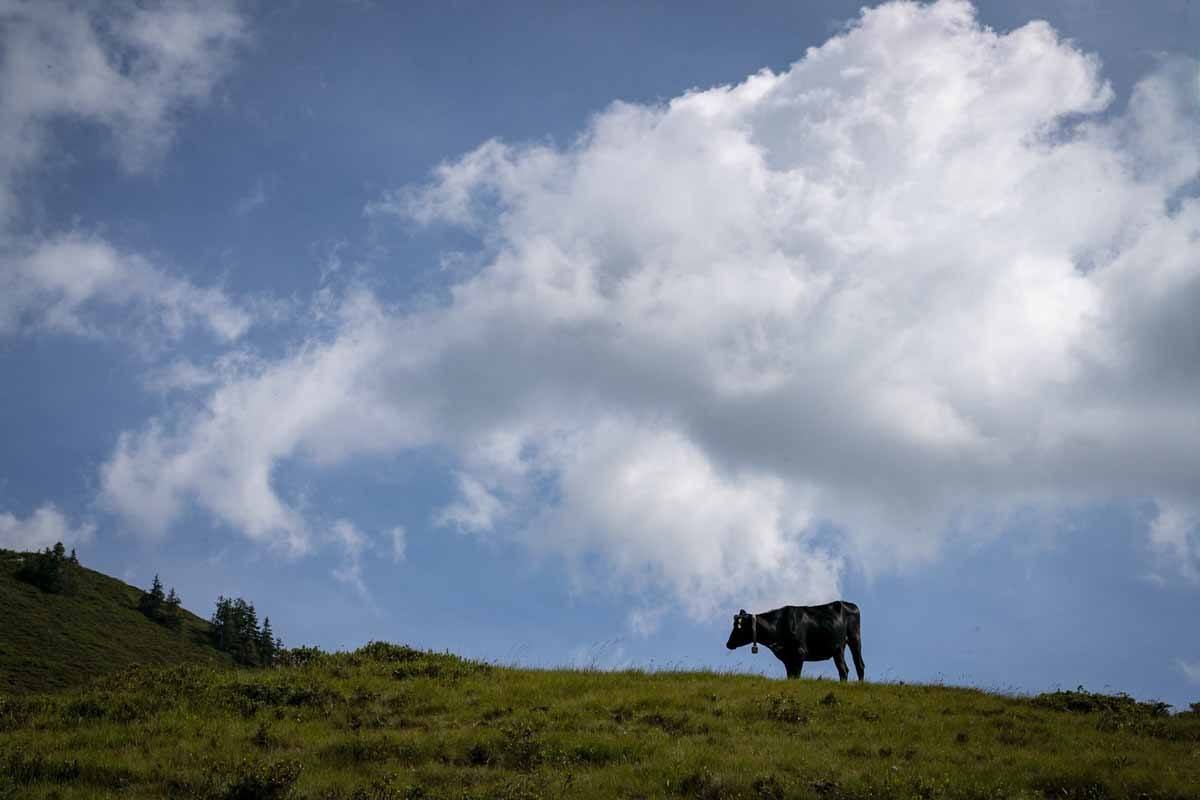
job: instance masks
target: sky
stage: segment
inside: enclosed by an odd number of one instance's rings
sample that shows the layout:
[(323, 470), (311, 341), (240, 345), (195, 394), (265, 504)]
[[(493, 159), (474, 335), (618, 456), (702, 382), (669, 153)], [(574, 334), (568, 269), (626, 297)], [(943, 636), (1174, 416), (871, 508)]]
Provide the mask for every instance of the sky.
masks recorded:
[[(249, 598), (288, 644), (348, 649), (381, 638), (514, 665), (784, 672), (771, 656), (723, 648), (733, 613), (848, 598), (861, 606), (868, 678), (1030, 693), (1079, 686), (1186, 705), (1200, 693), (1200, 62), (1200, 3), (1044, 2), (595, 4), (0, 2), (0, 547), (34, 550), (64, 540), (87, 565), (145, 587), (156, 574), (204, 617), (220, 595)], [(830, 661), (805, 675), (837, 677)]]

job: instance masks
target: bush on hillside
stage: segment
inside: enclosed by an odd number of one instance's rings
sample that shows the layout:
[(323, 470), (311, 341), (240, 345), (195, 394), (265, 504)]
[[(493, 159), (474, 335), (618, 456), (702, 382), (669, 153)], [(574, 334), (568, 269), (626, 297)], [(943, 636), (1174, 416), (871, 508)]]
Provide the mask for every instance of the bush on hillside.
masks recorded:
[(277, 664), (286, 667), (303, 667), (317, 663), (329, 655), (316, 646), (301, 646), (293, 648), (279, 648), (277, 655)]
[(180, 628), (182, 621), (181, 600), (173, 587), (164, 595), (162, 583), (156, 573), (150, 592), (143, 594), (139, 601), (139, 609), (151, 620), (166, 627), (176, 630)]
[(1112, 695), (1088, 692), (1080, 685), (1076, 690), (1066, 690), (1040, 694), (1033, 699), (1034, 704), (1049, 709), (1079, 713), (1106, 713), (1126, 716), (1163, 717), (1169, 714), (1169, 704), (1161, 702), (1141, 702), (1123, 693)]
[(75, 575), (79, 567), (79, 561), (73, 548), (68, 556), (63, 544), (59, 542), (52, 548), (47, 548), (41, 553), (27, 555), (17, 573), (18, 578), (37, 587), (45, 592), (55, 594), (69, 592), (73, 589)]

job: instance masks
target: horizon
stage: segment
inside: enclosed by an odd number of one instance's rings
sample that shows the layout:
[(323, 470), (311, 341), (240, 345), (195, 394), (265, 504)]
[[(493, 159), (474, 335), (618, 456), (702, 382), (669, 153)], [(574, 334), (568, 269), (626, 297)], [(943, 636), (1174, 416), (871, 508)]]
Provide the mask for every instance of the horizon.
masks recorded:
[[(736, 10), (719, 4), (489, 7), (351, 2), (311, 8), (247, 2), (135, 4), (0, 3), (0, 549), (39, 550), (61, 540), (87, 566), (145, 589), (155, 573), (204, 619), (219, 595), (251, 600), (287, 645), (343, 650), (383, 640), (521, 667), (682, 668), (784, 675), (773, 656), (723, 648), (733, 613), (848, 599), (861, 607), (867, 680), (951, 684), (1025, 695), (1080, 686), (1188, 707), (1200, 698), (1200, 413), (1200, 179), (1200, 6), (1178, 3), (1137, 10), (1115, 1), (762, 4)], [(805, 664), (805, 678), (837, 678), (828, 661)]]

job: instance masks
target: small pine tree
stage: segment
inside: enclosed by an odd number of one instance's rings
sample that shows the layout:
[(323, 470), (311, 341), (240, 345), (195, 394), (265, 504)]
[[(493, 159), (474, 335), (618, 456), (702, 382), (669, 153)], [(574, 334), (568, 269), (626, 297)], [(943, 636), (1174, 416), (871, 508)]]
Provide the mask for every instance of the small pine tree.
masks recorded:
[(258, 624), (256, 611), (253, 605), (239, 598), (234, 602), (234, 612), (235, 624), (238, 631), (238, 639), (237, 646), (233, 654), (238, 663), (249, 666), (258, 666), (260, 662), (258, 645), (261, 634)]
[(264, 617), (263, 625), (259, 635), (258, 648), (258, 653), (260, 661), (263, 666), (271, 666), (275, 663), (277, 650), (276, 641), (269, 622), (269, 617)]
[(232, 652), (236, 643), (236, 630), (233, 624), (232, 601), (224, 596), (219, 596), (216, 604), (216, 608), (211, 618), (214, 643), (218, 649), (224, 652)]
[(139, 602), (139, 609), (152, 620), (157, 622), (161, 620), (165, 598), (161, 581), (157, 573), (153, 580), (151, 591), (143, 594)]
[(162, 623), (171, 629), (178, 630), (182, 624), (181, 600), (172, 586), (163, 604), (162, 611)]

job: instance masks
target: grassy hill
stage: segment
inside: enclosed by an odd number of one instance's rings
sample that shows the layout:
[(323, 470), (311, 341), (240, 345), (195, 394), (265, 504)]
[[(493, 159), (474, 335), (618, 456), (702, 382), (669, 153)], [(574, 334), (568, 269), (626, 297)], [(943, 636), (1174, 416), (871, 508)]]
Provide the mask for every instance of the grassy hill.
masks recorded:
[(227, 658), (208, 643), (208, 622), (186, 611), (180, 631), (170, 631), (146, 618), (136, 607), (142, 591), (107, 575), (81, 567), (78, 572), (72, 594), (49, 594), (15, 577), (21, 559), (28, 555), (0, 549), (0, 694), (49, 690), (79, 685), (95, 677), (137, 664), (229, 663)]
[(377, 642), (355, 652), (330, 655), (292, 651), (293, 665), (264, 671), (197, 666), (134, 669), (73, 691), (0, 699), (0, 797), (65, 798), (296, 798), (358, 800), (409, 798), (815, 798), (841, 800), (860, 798), (1200, 798), (1200, 714), (1166, 716), (1154, 705), (1079, 692), (1020, 699), (948, 687), (792, 681), (710, 673), (616, 673), (509, 669)]

